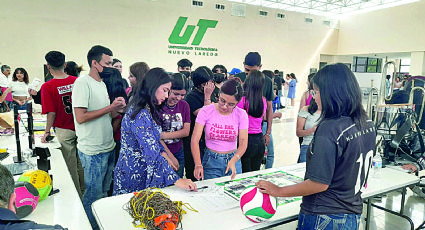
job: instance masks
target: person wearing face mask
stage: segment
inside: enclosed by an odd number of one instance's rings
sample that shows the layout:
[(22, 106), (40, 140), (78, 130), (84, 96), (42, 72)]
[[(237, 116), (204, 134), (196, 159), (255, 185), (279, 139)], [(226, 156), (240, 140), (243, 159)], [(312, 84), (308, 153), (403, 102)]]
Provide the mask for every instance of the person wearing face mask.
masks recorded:
[(218, 101), (220, 89), (226, 79), (225, 74), (221, 73), (214, 73), (213, 78), (213, 82), (215, 87), (211, 97), (211, 99), (213, 103), (217, 103)]
[(190, 108), (187, 102), (183, 100), (187, 91), (186, 89), (187, 81), (184, 75), (180, 73), (176, 73), (172, 75), (172, 85), (169, 96), (160, 113), (160, 121), (162, 129), (161, 138), (166, 146), (170, 151), (172, 155), (178, 162), (178, 169), (177, 173), (182, 179), (184, 170), (184, 154), (182, 138), (187, 137), (190, 131)]
[(162, 188), (173, 184), (178, 187), (190, 190), (196, 190), (196, 185), (189, 179), (182, 179), (173, 169), (174, 164), (165, 151), (164, 146), (160, 143), (162, 108), (163, 108), (171, 88), (171, 80), (167, 72), (160, 68), (152, 68), (146, 75), (139, 86), (140, 88), (136, 90), (122, 121), (122, 147), (120, 152), (120, 156), (114, 171), (114, 195), (137, 192), (146, 188)]
[[(193, 130), (196, 118), (199, 112), (203, 106), (210, 105), (212, 102), (211, 96), (214, 89), (214, 83), (212, 82), (213, 74), (209, 68), (205, 66), (198, 67), (192, 74), (194, 86), (190, 92), (186, 96), (185, 101), (189, 104), (190, 110), (191, 123), (189, 136), (183, 139), (184, 146), (185, 160), (185, 166), (186, 178), (196, 180), (193, 174), (194, 170), (194, 163), (191, 150), (191, 137)], [(202, 155), (205, 147), (204, 139), (202, 137), (199, 144)]]
[(118, 97), (110, 104), (107, 88), (102, 79), (110, 77), (113, 73), (112, 62), (112, 51), (104, 46), (96, 45), (89, 50), (87, 57), (90, 70), (88, 75), (81, 76), (75, 81), (72, 93), (72, 101), (75, 129), (78, 140), (77, 149), (84, 171), (84, 177), (86, 190), (83, 196), (83, 205), (93, 229), (99, 229), (91, 209), (91, 204), (98, 199), (106, 197), (112, 181), (112, 174), (115, 156), (114, 150), (115, 144), (113, 137), (112, 119), (118, 116), (118, 112), (122, 112), (126, 105), (124, 97)]
[(191, 75), (191, 71), (192, 65), (193, 65), (191, 61), (187, 59), (182, 59), (177, 62), (178, 70), (177, 68), (178, 72), (179, 72), (185, 75), (188, 81), (188, 89), (191, 90), (193, 86), (192, 76)]

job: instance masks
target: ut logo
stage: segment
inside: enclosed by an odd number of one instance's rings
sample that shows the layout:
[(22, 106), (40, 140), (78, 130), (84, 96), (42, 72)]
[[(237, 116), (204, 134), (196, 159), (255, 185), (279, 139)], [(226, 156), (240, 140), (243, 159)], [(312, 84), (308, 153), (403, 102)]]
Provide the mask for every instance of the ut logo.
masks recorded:
[[(182, 36), (180, 36), (180, 34), (187, 20), (187, 17), (179, 17), (179, 18), (168, 40), (172, 44), (187, 44), (196, 26), (192, 25), (188, 25)], [(200, 19), (197, 25), (199, 28), (193, 40), (191, 45), (199, 45), (201, 42), (208, 28), (215, 28), (218, 22), (219, 21), (212, 20)]]

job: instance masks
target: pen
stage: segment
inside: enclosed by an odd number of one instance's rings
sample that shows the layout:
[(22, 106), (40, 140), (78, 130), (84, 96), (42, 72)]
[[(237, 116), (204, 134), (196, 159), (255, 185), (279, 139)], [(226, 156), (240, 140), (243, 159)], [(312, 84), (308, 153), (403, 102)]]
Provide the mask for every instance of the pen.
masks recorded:
[(208, 188), (208, 186), (204, 186), (197, 188), (197, 190), (204, 189)]

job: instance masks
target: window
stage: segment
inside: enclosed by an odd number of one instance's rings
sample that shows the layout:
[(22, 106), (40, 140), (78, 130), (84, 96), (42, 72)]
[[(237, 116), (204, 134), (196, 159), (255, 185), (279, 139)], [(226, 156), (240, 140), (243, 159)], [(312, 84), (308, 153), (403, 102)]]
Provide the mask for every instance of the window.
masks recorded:
[(353, 60), (353, 71), (356, 72), (360, 72), (377, 73), (381, 73), (382, 65), (382, 59), (376, 58), (358, 57), (354, 57)]
[(259, 11), (259, 15), (262, 16), (267, 17), (268, 15), (268, 11), (260, 10)]
[(405, 74), (409, 74), (410, 70), (410, 64), (411, 60), (409, 59), (401, 59), (400, 61), (399, 72)]
[(215, 9), (217, 10), (224, 11), (225, 9), (225, 5), (219, 4), (215, 4)]
[(277, 15), (276, 15), (278, 19), (284, 19), (285, 18), (285, 14), (281, 13), (277, 13)]
[(203, 7), (203, 3), (204, 2), (200, 1), (193, 0), (192, 2), (192, 6)]

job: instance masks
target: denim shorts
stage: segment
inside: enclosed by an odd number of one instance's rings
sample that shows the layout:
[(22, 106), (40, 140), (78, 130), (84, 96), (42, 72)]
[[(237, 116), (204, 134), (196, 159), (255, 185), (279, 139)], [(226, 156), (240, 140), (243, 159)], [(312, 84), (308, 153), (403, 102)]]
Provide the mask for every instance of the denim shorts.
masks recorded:
[[(225, 173), (227, 166), (228, 163), (236, 153), (236, 149), (235, 151), (228, 154), (222, 154), (216, 153), (211, 150), (207, 148), (206, 147), (202, 162), (204, 173), (204, 179), (211, 179), (225, 176), (229, 176), (233, 173), (232, 172), (231, 168), (227, 173)], [(237, 174), (241, 174), (242, 173), (242, 169), (241, 162), (239, 159), (235, 164)]]
[(319, 230), (355, 230), (359, 229), (361, 214), (335, 214), (321, 215), (307, 214), (301, 211), (300, 210), (298, 221), (298, 230), (308, 230), (312, 229)]

